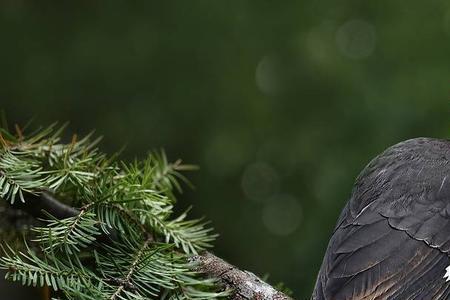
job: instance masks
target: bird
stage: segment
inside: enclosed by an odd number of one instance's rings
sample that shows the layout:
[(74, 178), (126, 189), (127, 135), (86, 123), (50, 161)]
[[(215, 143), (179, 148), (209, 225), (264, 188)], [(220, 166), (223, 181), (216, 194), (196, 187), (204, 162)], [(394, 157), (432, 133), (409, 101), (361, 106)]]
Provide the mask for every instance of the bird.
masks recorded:
[(404, 141), (390, 147), (370, 161), (356, 179), (349, 199), (341, 213), (332, 234), (321, 265), (311, 299), (316, 300), (385, 300), (437, 300), (450, 299), (450, 140), (422, 137)]

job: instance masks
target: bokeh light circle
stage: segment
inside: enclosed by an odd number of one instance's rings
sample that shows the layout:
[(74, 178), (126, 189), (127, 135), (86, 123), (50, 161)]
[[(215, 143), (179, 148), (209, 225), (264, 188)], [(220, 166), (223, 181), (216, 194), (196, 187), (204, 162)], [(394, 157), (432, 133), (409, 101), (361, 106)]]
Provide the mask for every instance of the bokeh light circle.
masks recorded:
[(375, 27), (371, 24), (366, 21), (358, 19), (354, 19), (348, 21), (341, 26), (339, 28), (336, 33), (336, 40), (337, 46), (340, 52), (346, 57), (352, 59), (361, 59), (369, 57), (373, 52), (375, 48), (376, 40), (376, 34)]
[(281, 67), (278, 61), (275, 57), (269, 56), (265, 56), (258, 62), (255, 73), (255, 82), (260, 91), (267, 95), (273, 95), (279, 93), (281, 89), (281, 78), (280, 80)]
[(256, 162), (247, 166), (242, 176), (241, 184), (243, 191), (247, 198), (254, 200), (258, 202), (263, 202), (277, 191), (279, 186), (279, 177), (277, 172), (268, 164), (264, 162)]
[(290, 195), (277, 195), (270, 198), (270, 199), (265, 205), (262, 212), (262, 219), (265, 226), (271, 234), (279, 236), (286, 236), (296, 231), (301, 223), (302, 217), (302, 209), (298, 200), (294, 197)]

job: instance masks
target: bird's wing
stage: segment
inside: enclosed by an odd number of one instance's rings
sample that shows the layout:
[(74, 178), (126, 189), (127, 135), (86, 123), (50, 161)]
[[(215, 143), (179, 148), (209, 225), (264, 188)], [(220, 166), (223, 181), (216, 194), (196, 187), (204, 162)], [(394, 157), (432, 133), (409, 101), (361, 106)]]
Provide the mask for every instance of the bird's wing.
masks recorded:
[(369, 224), (349, 226), (338, 229), (334, 235), (329, 248), (323, 268), (325, 276), (319, 276), (322, 296), (316, 299), (331, 299), (335, 300), (352, 299), (446, 299), (450, 296), (450, 285), (446, 283), (444, 277), (445, 269), (450, 263), (448, 256), (438, 250), (429, 246), (423, 242), (413, 239), (404, 231), (393, 229), (386, 218), (382, 217)]
[(351, 199), (341, 215), (330, 243), (316, 285), (314, 299), (450, 299), (450, 283), (445, 282), (445, 269), (450, 263), (448, 256), (450, 249), (450, 178), (445, 177), (450, 173), (447, 158), (439, 152), (442, 145), (430, 151), (423, 147), (393, 147), (372, 162), (358, 178)]

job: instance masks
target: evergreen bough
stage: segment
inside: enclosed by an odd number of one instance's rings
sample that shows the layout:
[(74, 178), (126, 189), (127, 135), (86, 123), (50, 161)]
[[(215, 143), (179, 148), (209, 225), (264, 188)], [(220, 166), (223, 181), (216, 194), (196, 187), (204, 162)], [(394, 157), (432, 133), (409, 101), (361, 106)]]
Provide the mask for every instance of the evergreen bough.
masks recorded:
[(53, 197), (73, 208), (72, 213), (62, 219), (44, 211), (39, 224), (35, 224), (27, 234), (21, 247), (2, 243), (3, 252), (0, 261), (0, 268), (6, 270), (6, 278), (26, 285), (51, 287), (59, 299), (213, 299), (225, 297), (229, 292), (219, 287), (216, 281), (198, 273), (191, 257), (210, 246), (215, 237), (204, 221), (187, 219), (187, 212), (174, 217), (175, 192), (181, 192), (180, 182), (187, 182), (181, 171), (194, 168), (179, 161), (169, 163), (163, 151), (151, 152), (145, 160), (129, 163), (118, 160), (116, 156), (108, 156), (98, 150), (97, 146), (100, 139), (92, 139), (92, 133), (79, 140), (75, 135), (68, 144), (61, 141), (64, 126), (53, 125), (25, 135), (18, 126), (13, 134), (4, 126), (0, 130), (0, 197), (14, 207), (44, 196)]
[[(232, 300), (256, 299), (277, 300), (292, 300), (289, 296), (277, 290), (250, 272), (241, 270), (207, 251), (216, 236), (202, 219), (194, 220), (187, 219), (187, 211), (178, 215), (174, 215), (175, 194), (182, 192), (181, 183), (190, 183), (180, 172), (195, 168), (177, 161), (169, 163), (163, 151), (151, 152), (144, 161), (124, 162), (119, 160), (117, 155), (108, 156), (97, 149), (100, 138), (92, 139), (93, 133), (79, 139), (75, 134), (69, 143), (63, 143), (61, 137), (66, 126), (59, 127), (55, 124), (26, 135), (17, 125), (13, 134), (4, 120), (0, 128), (0, 201), (0, 235), (3, 240), (0, 244), (0, 269), (6, 270), (6, 279), (20, 282), (24, 285), (50, 288), (54, 290), (52, 299), (150, 299), (169, 300), (226, 298)], [(16, 239), (19, 232), (24, 234), (24, 239)]]

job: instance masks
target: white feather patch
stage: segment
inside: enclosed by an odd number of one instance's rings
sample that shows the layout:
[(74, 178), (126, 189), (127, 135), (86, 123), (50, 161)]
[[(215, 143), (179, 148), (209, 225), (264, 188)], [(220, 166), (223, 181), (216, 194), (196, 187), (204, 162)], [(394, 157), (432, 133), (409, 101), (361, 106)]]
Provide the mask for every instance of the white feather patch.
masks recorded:
[(446, 272), (443, 278), (445, 278), (447, 283), (447, 281), (450, 281), (450, 266), (449, 265), (446, 269), (445, 268)]

